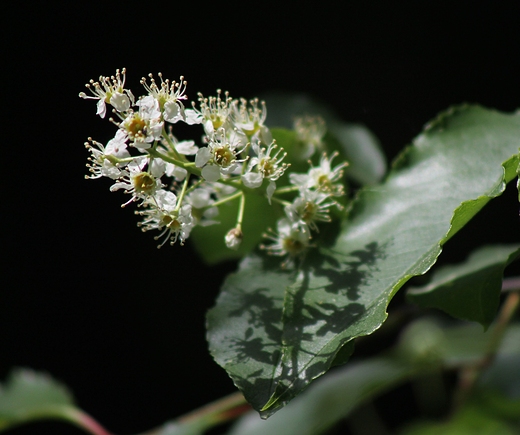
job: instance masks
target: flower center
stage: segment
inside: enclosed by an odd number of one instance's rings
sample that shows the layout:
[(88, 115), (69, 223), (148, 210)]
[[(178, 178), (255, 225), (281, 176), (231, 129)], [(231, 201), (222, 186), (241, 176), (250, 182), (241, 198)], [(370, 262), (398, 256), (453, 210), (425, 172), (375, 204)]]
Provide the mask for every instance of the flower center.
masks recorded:
[(181, 223), (177, 220), (176, 216), (170, 215), (164, 215), (161, 220), (162, 224), (167, 227), (174, 232), (179, 230), (181, 227)]
[(259, 131), (260, 127), (258, 123), (255, 122), (253, 128), (251, 129), (243, 129), (244, 133), (248, 136), (250, 137), (252, 136)]
[(154, 177), (150, 174), (146, 172), (142, 172), (133, 177), (133, 183), (136, 193), (143, 193), (148, 194), (152, 192), (155, 186), (155, 181)]
[(129, 122), (125, 123), (125, 128), (128, 132), (131, 138), (139, 137), (145, 135), (146, 131), (146, 122), (139, 116), (136, 113)]
[(267, 178), (274, 174), (276, 170), (275, 163), (272, 158), (262, 158), (259, 165), (263, 174), (265, 178)]
[(288, 237), (284, 238), (282, 243), (283, 249), (289, 253), (290, 255), (295, 256), (299, 254), (303, 251), (305, 247), (303, 243), (291, 237)]
[(214, 155), (214, 159), (216, 163), (222, 167), (226, 167), (230, 165), (235, 160), (235, 156), (231, 150), (230, 151), (229, 147), (225, 146), (226, 147), (221, 147), (215, 150)]
[(218, 130), (224, 123), (224, 121), (220, 116), (216, 115), (211, 115), (211, 117), (210, 118), (212, 123), (215, 130)]
[(317, 209), (316, 204), (310, 201), (307, 201), (304, 206), (301, 215), (302, 220), (307, 223), (311, 222), (314, 220), (316, 213)]

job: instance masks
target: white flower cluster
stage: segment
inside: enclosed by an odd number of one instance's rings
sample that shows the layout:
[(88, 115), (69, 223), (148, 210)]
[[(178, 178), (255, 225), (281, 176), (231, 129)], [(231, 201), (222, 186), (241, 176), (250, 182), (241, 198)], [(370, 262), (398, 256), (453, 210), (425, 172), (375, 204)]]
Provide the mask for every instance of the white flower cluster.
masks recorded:
[[(92, 95), (80, 93), (80, 98), (97, 100), (97, 114), (104, 119), (109, 105), (117, 119), (109, 118), (118, 127), (115, 136), (104, 145), (90, 138), (85, 145), (90, 152), (88, 167), (91, 179), (106, 177), (113, 181), (110, 191), (122, 190), (132, 196), (122, 206), (136, 202), (142, 220), (139, 224), (143, 231), (158, 230), (159, 248), (167, 242), (183, 244), (195, 225), (205, 226), (218, 223), (218, 206), (228, 201), (239, 200), (240, 204), (236, 224), (225, 237), (225, 244), (232, 249), (238, 249), (243, 238), (242, 227), (246, 192), (256, 191), (267, 196), (269, 202), (276, 201), (285, 205), (285, 216), (278, 222), (278, 231), (266, 235), (273, 243), (265, 248), (272, 254), (294, 257), (302, 253), (309, 245), (311, 231), (317, 231), (317, 222), (330, 222), (329, 209), (338, 203), (334, 198), (343, 194), (341, 180), (344, 163), (332, 168), (331, 164), (334, 154), (330, 159), (324, 154), (318, 166), (310, 168), (307, 174), (289, 174), (291, 186), (277, 188), (276, 183), (290, 165), (284, 161), (286, 153), (278, 147), (265, 123), (267, 113), (265, 103), (258, 100), (233, 99), (219, 90), (216, 97), (204, 97), (201, 93), (191, 108), (184, 107), (186, 82), (182, 76), (178, 82), (166, 80), (159, 74), (160, 83), (150, 74), (149, 78), (140, 80), (146, 94), (136, 98), (130, 90), (125, 88), (126, 70), (124, 69), (109, 77), (100, 76), (98, 83), (91, 80), (86, 86)], [(199, 146), (192, 140), (179, 141), (172, 133), (173, 125), (179, 122), (202, 126), (203, 132)], [(315, 128), (306, 120), (306, 131), (311, 131), (312, 151), (317, 147), (325, 128), (320, 124)], [(299, 192), (292, 202), (281, 200), (280, 196)]]
[(277, 231), (270, 231), (264, 236), (272, 241), (272, 245), (262, 246), (273, 255), (287, 256), (289, 261), (305, 252), (311, 244), (312, 232), (318, 232), (317, 222), (331, 222), (330, 211), (332, 206), (343, 208), (334, 197), (341, 197), (344, 193), (344, 187), (341, 181), (343, 176), (343, 169), (348, 163), (344, 162), (332, 168), (332, 160), (337, 156), (336, 152), (329, 158), (323, 153), (318, 167), (312, 166), (306, 174), (292, 173), (288, 176), (292, 185), (292, 189), (297, 188), (298, 194), (291, 203), (285, 203), (285, 216), (277, 222)]

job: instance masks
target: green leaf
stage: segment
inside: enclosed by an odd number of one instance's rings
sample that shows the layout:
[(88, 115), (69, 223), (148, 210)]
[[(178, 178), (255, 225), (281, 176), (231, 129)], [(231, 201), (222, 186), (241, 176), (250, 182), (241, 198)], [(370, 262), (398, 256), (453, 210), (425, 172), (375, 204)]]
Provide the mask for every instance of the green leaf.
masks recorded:
[(219, 214), (216, 219), (220, 223), (204, 227), (198, 226), (194, 228), (190, 238), (195, 248), (207, 264), (215, 264), (221, 261), (241, 258), (253, 250), (259, 243), (268, 227), (276, 227), (276, 221), (282, 212), (278, 203), (269, 205), (267, 197), (254, 193), (246, 194), (244, 215), (242, 229), (244, 237), (238, 250), (230, 250), (225, 244), (225, 236), (236, 224), (238, 212), (238, 199), (221, 205), (219, 209)]
[(65, 387), (46, 375), (26, 369), (15, 369), (10, 375), (7, 381), (0, 389), (0, 430), (13, 425), (23, 423), (31, 420), (45, 418), (62, 418), (69, 419), (68, 414), (70, 410), (74, 408), (72, 395)]
[(243, 391), (248, 402), (257, 409), (262, 408), (272, 395), (276, 386), (276, 371), (281, 355), (282, 311), (284, 290), (294, 281), (294, 274), (281, 269), (277, 260), (252, 254), (241, 262), (238, 272), (226, 278), (225, 291), (221, 293), (216, 307), (208, 312), (207, 325), (212, 353), (217, 360), (231, 375), (236, 385)]
[(266, 417), (275, 412), (331, 367), (340, 349), (357, 337), (370, 334), (381, 326), (387, 316), (386, 307), (395, 293), (412, 277), (427, 272), (440, 254), (442, 245), (490, 200), (502, 193), (506, 185), (516, 174), (520, 133), (520, 114), (505, 114), (475, 106), (464, 106), (450, 109), (436, 118), (400, 157), (385, 182), (378, 186), (362, 189), (354, 203), (350, 214), (334, 244), (311, 249), (298, 269), (285, 271), (276, 262), (256, 253), (245, 259), (239, 270), (225, 281), (215, 307), (208, 313), (208, 336), (211, 352), (217, 362), (227, 370), (248, 401)]
[[(409, 380), (432, 372), (432, 364), (418, 364), (417, 356), (421, 357), (425, 344), (421, 344), (421, 355), (416, 353), (418, 339), (424, 338), (424, 330), (420, 331), (426, 322), (422, 319), (412, 323), (401, 335), (399, 346), (383, 355), (358, 361), (340, 369), (336, 369), (310, 386), (306, 392), (293, 400), (284, 410), (265, 421), (259, 419), (257, 413), (251, 413), (241, 418), (226, 435), (268, 435), (273, 434), (296, 435), (314, 435), (323, 433), (342, 419), (346, 418), (361, 405), (379, 396), (385, 392)], [(440, 368), (444, 367), (450, 369), (482, 359), (487, 349), (489, 335), (471, 324), (446, 327), (435, 325), (435, 346), (429, 349), (438, 356), (432, 362)], [(520, 358), (520, 325), (512, 325), (506, 332), (504, 341), (493, 364), (485, 372), (485, 386), (492, 388), (496, 386), (486, 373), (503, 370), (502, 358)], [(519, 400), (507, 400), (496, 394), (490, 395), (487, 389), (483, 405), (496, 416), (516, 418), (520, 409), (511, 409)], [(427, 322), (431, 328), (433, 322)], [(421, 337), (415, 336), (419, 331)], [(505, 373), (513, 374), (512, 370)]]
[(358, 362), (347, 367), (343, 370), (335, 371), (315, 384), (304, 394), (296, 399), (281, 413), (275, 415), (267, 421), (260, 420), (257, 414), (251, 414), (239, 421), (227, 435), (239, 435), (243, 434), (254, 435), (282, 434), (287, 435), (309, 435), (320, 434), (344, 417), (365, 401), (386, 391), (408, 378), (412, 372), (410, 366), (393, 357), (385, 356)]
[(516, 245), (509, 245), (489, 246), (481, 248), (470, 255), (466, 262), (458, 265), (445, 266), (439, 269), (433, 274), (431, 282), (427, 286), (410, 288), (407, 293), (408, 299), (423, 307), (431, 307), (440, 309), (457, 318), (479, 322), (487, 329), (494, 318), (498, 309), (504, 268), (520, 256), (520, 245)]

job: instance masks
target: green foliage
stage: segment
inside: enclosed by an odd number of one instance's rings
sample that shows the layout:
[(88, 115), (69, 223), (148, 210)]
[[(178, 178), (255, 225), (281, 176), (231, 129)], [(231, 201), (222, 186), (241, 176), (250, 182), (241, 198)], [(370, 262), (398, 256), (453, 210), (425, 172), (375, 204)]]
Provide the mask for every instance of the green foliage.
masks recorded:
[(505, 267), (520, 256), (520, 248), (517, 244), (507, 246), (492, 246), (484, 247), (473, 253), (464, 264), (440, 268), (433, 274), (431, 282), (427, 285), (422, 287), (409, 289), (407, 295), (409, 299), (423, 307), (432, 307), (440, 309), (457, 318), (479, 322), (486, 328), (490, 325), (496, 314), (500, 300), (500, 293), (502, 285), (502, 279)]
[(349, 217), (343, 224), (335, 241), (329, 245), (316, 247), (294, 269), (284, 270), (279, 263), (259, 253), (253, 253), (243, 260), (238, 271), (225, 281), (216, 305), (208, 314), (208, 336), (211, 352), (217, 362), (224, 367), (250, 403), (265, 417), (273, 414), (332, 366), (339, 351), (345, 346), (351, 346), (354, 338), (370, 334), (381, 326), (387, 316), (386, 307), (395, 293), (412, 277), (428, 272), (441, 252), (442, 245), (478, 212), (488, 201), (502, 193), (506, 184), (516, 175), (520, 129), (520, 114), (509, 115), (475, 106), (463, 106), (451, 109), (437, 117), (399, 157), (385, 181), (379, 185), (362, 189), (355, 201)]
[[(424, 326), (433, 327), (432, 321), (419, 320), (411, 325), (402, 333), (399, 346), (383, 355), (354, 362), (343, 368), (337, 369), (317, 381), (303, 394), (294, 399), (284, 410), (265, 421), (259, 419), (256, 413), (250, 413), (237, 422), (227, 435), (266, 435), (282, 433), (286, 435), (313, 435), (322, 433), (340, 420), (348, 416), (360, 406), (396, 386), (412, 379), (421, 377), (436, 369), (457, 367), (483, 358), (490, 334), (483, 333), (481, 328), (476, 328), (472, 325), (444, 327), (435, 324), (438, 340), (431, 349), (437, 354), (433, 361), (424, 361), (424, 345), (417, 346), (417, 338), (425, 338), (421, 332)], [(520, 416), (518, 400), (507, 398), (501, 393), (497, 392), (490, 394), (488, 389), (483, 389), (478, 400), (472, 406), (479, 406), (487, 409), (486, 414), (492, 414), (494, 422), (505, 416), (499, 413), (507, 412), (506, 417), (513, 421)], [(517, 325), (510, 328), (498, 355), (499, 359), (514, 357), (518, 362), (520, 358), (520, 327)], [(520, 379), (520, 372), (516, 375)], [(491, 371), (491, 367), (485, 374)]]
[(241, 419), (227, 435), (239, 435), (243, 434), (254, 435), (282, 434), (287, 435), (311, 435), (321, 433), (346, 416), (354, 409), (365, 401), (387, 390), (408, 378), (411, 373), (411, 366), (392, 356), (383, 356), (348, 365), (344, 370), (336, 371), (318, 381), (313, 385), (302, 395), (289, 404), (286, 409), (270, 418), (266, 421), (259, 419), (257, 413), (252, 413)]
[(190, 240), (204, 261), (208, 264), (214, 264), (226, 260), (241, 258), (255, 248), (263, 238), (262, 236), (268, 227), (274, 227), (277, 219), (282, 212), (278, 204), (269, 205), (266, 197), (250, 192), (246, 197), (243, 227), (244, 238), (238, 250), (230, 250), (224, 243), (224, 238), (228, 231), (236, 225), (239, 204), (237, 200), (222, 205), (219, 209), (218, 224), (205, 227), (198, 226), (194, 228)]
[(46, 418), (68, 418), (67, 415), (73, 407), (73, 399), (71, 393), (61, 384), (44, 374), (25, 369), (17, 369), (11, 373), (6, 383), (0, 387), (0, 429), (6, 428), (32, 420)]
[(490, 415), (483, 409), (476, 407), (468, 407), (458, 414), (448, 422), (442, 423), (437, 422), (421, 423), (407, 429), (400, 434), (403, 435), (437, 435), (440, 433), (444, 435), (514, 435), (519, 432), (505, 422)]
[[(320, 434), (370, 400), (399, 384), (445, 370), (465, 370), (475, 374), (472, 394), (446, 422), (419, 421), (403, 428), (402, 435), (455, 434), (514, 434), (520, 429), (520, 326), (509, 319), (491, 327), (499, 306), (504, 269), (520, 256), (519, 244), (486, 246), (471, 254), (465, 263), (443, 267), (434, 272), (427, 286), (408, 289), (407, 298), (422, 308), (438, 308), (456, 318), (478, 322), (489, 330), (485, 333), (480, 325), (442, 322), (438, 318), (422, 317), (407, 324), (389, 351), (344, 365), (354, 352), (354, 339), (372, 334), (382, 326), (387, 317), (387, 307), (397, 291), (413, 277), (427, 273), (433, 267), (445, 243), (492, 199), (502, 194), (507, 183), (520, 173), (520, 113), (504, 114), (477, 106), (458, 106), (438, 115), (396, 160), (385, 178), (386, 164), (378, 140), (362, 125), (344, 123), (326, 106), (299, 95), (266, 95), (271, 131), (295, 172), (307, 172), (308, 162), (300, 157), (304, 145), (291, 129), (295, 115), (321, 115), (329, 128), (324, 139), (326, 151), (339, 153), (338, 160), (349, 160), (345, 183), (362, 186), (351, 203), (347, 197), (340, 200), (348, 212), (337, 212), (338, 222), (322, 227), (307, 254), (284, 261), (257, 249), (267, 228), (273, 227), (284, 211), (280, 203), (269, 204), (262, 190), (245, 189), (244, 240), (237, 251), (226, 249), (223, 236), (237, 223), (238, 195), (220, 207), (219, 225), (195, 228), (191, 237), (206, 264), (241, 258), (237, 271), (226, 278), (214, 308), (207, 315), (208, 342), (212, 356), (224, 368), (255, 411), (241, 418), (228, 435)], [(20, 369), (14, 372), (0, 390), (0, 431), (34, 419), (65, 419), (94, 434), (109, 433), (94, 420), (75, 407), (70, 392), (46, 375)], [(237, 394), (143, 434), (168, 435), (200, 435), (209, 428), (243, 412), (244, 398)], [(287, 186), (287, 172), (277, 182), (278, 187)], [(314, 165), (321, 158), (318, 152), (313, 158)], [(330, 370), (330, 375), (312, 382)], [(284, 412), (272, 415), (285, 406)]]

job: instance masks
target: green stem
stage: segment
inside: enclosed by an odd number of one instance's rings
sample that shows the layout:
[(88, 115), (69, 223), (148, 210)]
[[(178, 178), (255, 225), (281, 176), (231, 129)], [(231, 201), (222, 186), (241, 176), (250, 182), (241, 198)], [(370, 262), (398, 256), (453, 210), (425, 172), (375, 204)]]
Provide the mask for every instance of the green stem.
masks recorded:
[(182, 189), (178, 197), (177, 204), (175, 208), (176, 213), (177, 212), (180, 210), (182, 203), (184, 197), (186, 192), (190, 177), (190, 173), (188, 173), (184, 181)]
[[(274, 196), (270, 199), (274, 202), (276, 202), (284, 206), (288, 206), (292, 204), (291, 203), (285, 200), (280, 199), (276, 197), (273, 195)], [(277, 192), (278, 194), (278, 191)]]
[(507, 297), (499, 314), (495, 328), (492, 331), (492, 335), (488, 344), (485, 360), (482, 365), (485, 367), (489, 366), (496, 355), (498, 351), (508, 325), (512, 317), (520, 303), (520, 292), (511, 292)]
[(112, 155), (104, 155), (104, 158), (108, 160), (114, 165), (116, 165), (122, 163), (127, 163), (131, 162), (136, 158), (132, 156), (125, 158), (118, 158)]
[(7, 430), (26, 423), (48, 420), (60, 420), (65, 421), (74, 425), (93, 435), (114, 435), (108, 431), (92, 417), (83, 411), (70, 405), (65, 405), (63, 406), (51, 406), (42, 408), (32, 414), (26, 415), (17, 420), (7, 421), (5, 425), (0, 425), (0, 431)]
[(114, 435), (108, 431), (103, 427), (94, 419), (89, 415), (82, 411), (78, 409), (70, 409), (65, 415), (67, 420), (68, 420), (92, 435)]
[(241, 231), (241, 229), (243, 218), (245, 206), (245, 196), (244, 192), (239, 192), (241, 193), (239, 207), (237, 221), (236, 228)]
[[(250, 405), (246, 401), (241, 393), (237, 392), (204, 406), (196, 410), (177, 418), (171, 422), (175, 426), (196, 428), (200, 434), (206, 429), (225, 422), (235, 419), (251, 409)], [(164, 426), (139, 434), (142, 435), (156, 435), (164, 432)]]
[(194, 190), (204, 182), (204, 179), (200, 178), (195, 182), (186, 190), (186, 194), (187, 194)]
[(276, 191), (277, 194), (281, 194), (294, 192), (299, 190), (299, 187), (297, 186), (285, 186), (287, 187), (279, 188)]
[(243, 191), (239, 191), (229, 196), (222, 199), (211, 204), (211, 207), (217, 207), (225, 203), (233, 200), (243, 195)]
[(485, 369), (491, 365), (498, 351), (509, 323), (520, 303), (520, 291), (516, 291), (508, 294), (499, 313), (494, 327), (490, 332), (491, 335), (488, 342), (486, 351), (481, 359), (474, 365), (463, 367), (459, 374), (459, 381), (454, 400), (454, 411), (460, 409), (470, 396), (480, 375)]
[(200, 177), (201, 175), (201, 169), (197, 168), (190, 162), (184, 162), (164, 154), (154, 149), (147, 149), (148, 153), (152, 156), (173, 164), (186, 170), (191, 173)]
[(162, 136), (167, 142), (169, 146), (170, 150), (174, 155), (176, 159), (181, 159), (182, 157), (177, 151), (175, 147), (175, 145), (166, 131), (166, 130), (163, 126), (162, 134), (163, 132)]
[(504, 278), (502, 284), (502, 292), (516, 291), (520, 291), (520, 276), (514, 276), (516, 277), (512, 277)]
[[(163, 159), (165, 161), (187, 170), (190, 173), (199, 177), (201, 177), (201, 169), (196, 167), (193, 162), (184, 162), (171, 157), (159, 152), (156, 150), (149, 149), (148, 153), (152, 156)], [(233, 180), (219, 179), (217, 183), (228, 185), (241, 190), (245, 190), (245, 189), (241, 182)]]

